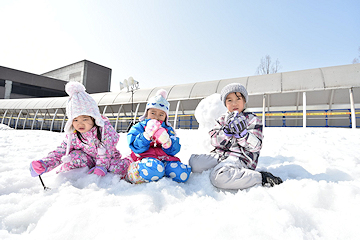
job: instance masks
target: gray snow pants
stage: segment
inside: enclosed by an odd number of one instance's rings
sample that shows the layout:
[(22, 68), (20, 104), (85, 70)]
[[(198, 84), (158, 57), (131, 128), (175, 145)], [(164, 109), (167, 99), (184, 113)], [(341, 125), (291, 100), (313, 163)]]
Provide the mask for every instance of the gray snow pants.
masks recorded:
[(189, 160), (189, 164), (192, 168), (192, 172), (201, 172), (213, 168), (210, 173), (210, 180), (213, 185), (218, 188), (225, 189), (238, 189), (242, 190), (262, 183), (262, 177), (260, 172), (253, 170), (245, 168), (241, 161), (237, 158), (231, 156), (224, 160), (218, 163), (218, 159), (215, 154), (192, 154)]

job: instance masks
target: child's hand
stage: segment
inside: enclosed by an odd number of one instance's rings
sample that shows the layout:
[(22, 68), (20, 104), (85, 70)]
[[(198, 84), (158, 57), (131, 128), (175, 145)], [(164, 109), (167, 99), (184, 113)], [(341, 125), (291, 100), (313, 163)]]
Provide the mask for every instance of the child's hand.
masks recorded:
[(239, 112), (237, 111), (232, 111), (234, 112), (231, 112), (227, 115), (226, 120), (226, 124), (224, 125), (228, 125), (238, 117), (240, 116)]
[(46, 173), (47, 168), (45, 164), (42, 160), (38, 160), (40, 161), (32, 161), (30, 164), (30, 172), (32, 177), (36, 177), (44, 173), (45, 171)]
[(165, 148), (167, 149), (168, 148), (171, 146), (171, 140), (168, 133), (167, 133), (166, 129), (161, 127), (154, 133), (153, 138), (158, 142)]
[(145, 127), (144, 137), (148, 139), (149, 141), (150, 139), (159, 128), (161, 125), (161, 123), (155, 119), (152, 119), (148, 121)]
[(228, 137), (233, 136), (236, 138), (241, 138), (245, 136), (247, 132), (247, 123), (245, 117), (241, 115), (237, 112), (234, 112), (230, 114), (227, 121), (227, 125), (224, 127), (224, 131), (225, 135), (230, 136)]

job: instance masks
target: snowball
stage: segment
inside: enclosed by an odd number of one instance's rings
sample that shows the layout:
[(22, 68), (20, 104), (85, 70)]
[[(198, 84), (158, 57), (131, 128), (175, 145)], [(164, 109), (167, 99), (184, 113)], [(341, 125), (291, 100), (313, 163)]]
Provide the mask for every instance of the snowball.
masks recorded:
[(208, 131), (210, 130), (214, 127), (216, 119), (218, 119), (221, 115), (227, 111), (227, 109), (224, 105), (220, 99), (220, 94), (216, 93), (209, 96), (200, 101), (198, 105), (195, 110), (195, 117), (196, 119), (199, 124), (199, 130), (204, 129)]

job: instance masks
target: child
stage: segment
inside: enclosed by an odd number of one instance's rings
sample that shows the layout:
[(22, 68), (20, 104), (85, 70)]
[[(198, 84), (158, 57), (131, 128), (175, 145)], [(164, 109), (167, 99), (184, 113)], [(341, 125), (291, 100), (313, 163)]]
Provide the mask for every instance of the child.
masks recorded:
[(58, 173), (71, 170), (76, 168), (89, 167), (90, 169), (88, 173), (92, 173), (100, 176), (104, 176), (109, 172), (117, 174), (124, 178), (131, 161), (127, 159), (121, 159), (121, 155), (116, 146), (119, 140), (119, 136), (108, 120), (105, 116), (100, 115), (99, 109), (94, 99), (89, 94), (85, 92), (85, 88), (81, 83), (75, 82), (70, 82), (65, 85), (65, 90), (70, 97), (67, 103), (66, 112), (68, 120), (65, 126), (66, 138), (57, 149), (49, 153), (47, 157), (43, 158), (42, 160), (32, 161), (30, 165), (31, 176), (35, 177), (51, 170), (62, 164)]
[(209, 154), (191, 155), (189, 162), (193, 172), (201, 172), (213, 168), (210, 174), (210, 178), (211, 182), (215, 187), (223, 189), (245, 189), (258, 184), (273, 186), (282, 183), (281, 179), (272, 175), (271, 173), (255, 171), (262, 145), (263, 134), (262, 133), (262, 124), (260, 120), (255, 114), (248, 112), (244, 112), (246, 103), (248, 102), (248, 94), (244, 86), (238, 83), (234, 83), (226, 86), (222, 89), (221, 98), (228, 111), (218, 119), (214, 128), (209, 132), (211, 139), (211, 144), (216, 148)]
[(132, 183), (138, 183), (149, 182), (158, 180), (164, 176), (168, 177), (177, 182), (186, 182), (190, 175), (191, 171), (190, 167), (180, 162), (180, 159), (174, 156), (176, 154), (180, 151), (181, 146), (179, 142), (179, 139), (175, 134), (174, 130), (168, 122), (169, 103), (166, 99), (168, 93), (162, 89), (156, 92), (156, 96), (150, 98), (147, 103), (144, 115), (139, 118), (140, 122), (132, 126), (127, 136), (128, 143), (131, 150), (132, 150), (131, 157), (135, 162), (131, 163), (128, 173), (127, 180)]

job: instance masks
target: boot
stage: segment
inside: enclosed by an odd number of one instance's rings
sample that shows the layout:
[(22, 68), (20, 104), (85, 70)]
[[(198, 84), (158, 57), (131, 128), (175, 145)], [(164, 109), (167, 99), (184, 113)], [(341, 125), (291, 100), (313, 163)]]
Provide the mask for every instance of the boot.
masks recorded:
[(262, 176), (262, 184), (263, 186), (268, 185), (266, 186), (270, 185), (272, 188), (274, 185), (278, 185), (284, 182), (282, 180), (280, 177), (276, 177), (271, 174), (272, 173), (266, 172), (260, 172)]

